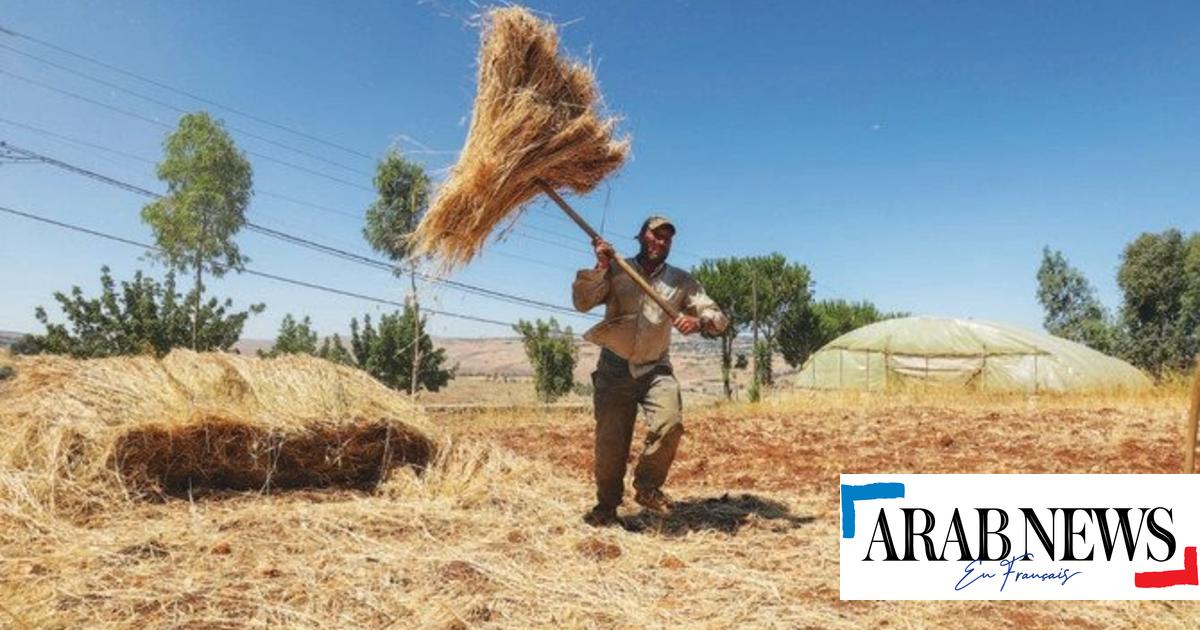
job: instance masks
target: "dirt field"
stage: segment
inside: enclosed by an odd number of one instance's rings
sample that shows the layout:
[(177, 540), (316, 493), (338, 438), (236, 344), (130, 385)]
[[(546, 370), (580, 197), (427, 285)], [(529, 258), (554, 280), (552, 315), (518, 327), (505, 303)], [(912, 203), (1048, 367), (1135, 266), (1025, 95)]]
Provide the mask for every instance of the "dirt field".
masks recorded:
[(68, 519), (28, 500), (24, 478), (0, 471), (0, 613), (12, 627), (147, 626), (156, 627), (659, 627), (663, 626), (898, 627), (1195, 627), (1200, 605), (1179, 602), (1015, 603), (955, 602), (841, 602), (838, 598), (837, 481), (840, 472), (1175, 472), (1181, 464), (1180, 440), (1187, 402), (1183, 392), (1159, 392), (1130, 399), (939, 399), (929, 404), (912, 397), (801, 396), (756, 406), (729, 406), (690, 411), (685, 442), (668, 487), (682, 504), (673, 516), (661, 521), (626, 508), (630, 529), (590, 529), (578, 520), (590, 503), (590, 419), (586, 413), (460, 416), (440, 419), (452, 437), (444, 457), (422, 477), (403, 471), (373, 493), (306, 491), (267, 496), (240, 494), (204, 500), (117, 504), (108, 512)]

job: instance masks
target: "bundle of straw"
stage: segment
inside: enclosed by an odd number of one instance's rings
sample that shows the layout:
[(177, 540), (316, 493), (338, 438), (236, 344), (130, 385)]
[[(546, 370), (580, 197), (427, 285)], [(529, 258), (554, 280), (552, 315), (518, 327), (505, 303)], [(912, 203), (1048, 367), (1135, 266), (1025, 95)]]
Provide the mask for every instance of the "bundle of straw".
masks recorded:
[(602, 179), (621, 166), (629, 151), (629, 139), (613, 140), (616, 119), (599, 117), (600, 97), (590, 70), (585, 65), (560, 58), (555, 27), (538, 19), (522, 7), (510, 7), (489, 11), (479, 61), (478, 90), (465, 148), (412, 237), (415, 251), (439, 256), (447, 268), (469, 261), (476, 255), (496, 225), (529, 202), (546, 187), (553, 189), (568, 188), (578, 194), (590, 192)]

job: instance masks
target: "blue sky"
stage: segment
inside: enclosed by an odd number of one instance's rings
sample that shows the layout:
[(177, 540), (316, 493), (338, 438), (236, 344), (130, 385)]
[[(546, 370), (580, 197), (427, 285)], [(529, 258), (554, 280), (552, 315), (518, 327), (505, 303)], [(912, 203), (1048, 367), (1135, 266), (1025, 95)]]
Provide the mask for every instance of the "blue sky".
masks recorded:
[[(780, 252), (812, 269), (819, 298), (870, 299), (885, 309), (994, 320), (1039, 329), (1035, 274), (1043, 244), (1058, 248), (1095, 283), (1106, 305), (1118, 304), (1114, 273), (1124, 244), (1143, 231), (1200, 229), (1196, 201), (1200, 196), (1200, 8), (1195, 3), (1061, 2), (533, 3), (560, 23), (567, 51), (594, 63), (606, 101), (633, 137), (633, 159), (596, 194), (572, 202), (628, 252), (636, 225), (649, 211), (666, 210), (680, 226), (672, 262), (688, 268), (702, 258)], [(451, 163), (464, 138), (472, 100), (478, 31), (467, 22), (477, 7), (461, 0), (418, 2), (60, 2), (4, 0), (0, 25), (375, 157), (395, 145), (436, 172)], [(208, 108), (227, 123), (241, 148), (349, 181), (350, 186), (251, 156), (258, 192), (248, 215), (255, 222), (365, 253), (359, 216), (370, 202), (373, 162), (159, 89), (24, 39), (0, 34), (0, 43), (186, 109)], [(12, 73), (174, 126), (178, 113), (0, 47), (0, 117), (155, 161), (167, 129), (18, 80)], [(38, 331), (32, 310), (74, 283), (94, 291), (101, 263), (123, 279), (139, 268), (161, 271), (132, 248), (0, 215), (0, 329)], [(517, 232), (456, 275), (456, 280), (567, 305), (573, 269), (592, 264), (585, 237), (550, 206), (539, 204), (521, 220)], [(42, 164), (0, 164), (0, 204), (146, 241), (150, 231), (138, 220), (143, 198)], [(310, 315), (321, 333), (346, 332), (350, 316), (379, 312), (377, 305), (248, 277), (230, 276), (210, 286), (240, 305), (262, 300), (269, 310), (247, 324), (246, 337), (270, 338), (284, 314)], [(245, 233), (238, 239), (255, 268), (400, 301), (407, 286), (384, 273)], [(160, 190), (150, 163), (74, 145), (0, 121), (0, 139), (143, 186)], [(422, 300), (436, 308), (510, 322), (548, 313), (426, 285)], [(433, 316), (430, 329), (440, 336), (508, 335), (502, 326)], [(251, 138), (248, 131), (343, 164), (335, 167)], [(283, 195), (339, 211), (317, 210), (270, 196)], [(579, 330), (590, 320), (558, 316)]]

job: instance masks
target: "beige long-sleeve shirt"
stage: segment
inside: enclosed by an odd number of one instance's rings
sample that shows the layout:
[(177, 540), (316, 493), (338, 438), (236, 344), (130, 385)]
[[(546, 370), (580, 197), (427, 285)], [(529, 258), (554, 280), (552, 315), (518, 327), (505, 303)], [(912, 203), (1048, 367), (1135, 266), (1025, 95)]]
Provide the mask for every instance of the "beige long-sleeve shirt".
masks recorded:
[[(638, 287), (636, 283), (616, 265), (612, 263), (607, 270), (593, 269), (579, 270), (572, 287), (574, 306), (578, 311), (587, 312), (601, 303), (605, 304), (604, 320), (586, 332), (583, 338), (608, 349), (629, 362), (631, 375), (636, 379), (660, 365), (670, 365), (669, 348), (673, 323), (662, 309)], [(727, 327), (728, 320), (713, 300), (705, 294), (703, 287), (689, 273), (663, 262), (647, 280), (679, 312), (700, 318), (704, 330), (719, 334)], [(627, 258), (628, 263), (640, 270), (634, 258)]]

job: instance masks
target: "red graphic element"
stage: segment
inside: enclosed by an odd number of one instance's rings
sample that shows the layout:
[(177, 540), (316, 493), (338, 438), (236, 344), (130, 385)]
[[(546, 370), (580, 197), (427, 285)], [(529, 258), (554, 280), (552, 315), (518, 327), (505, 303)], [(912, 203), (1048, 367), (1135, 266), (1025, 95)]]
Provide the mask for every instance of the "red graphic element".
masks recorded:
[(1180, 570), (1173, 570), (1154, 572), (1143, 572), (1135, 573), (1134, 580), (1136, 588), (1160, 588), (1178, 585), (1200, 585), (1200, 574), (1198, 574), (1197, 547), (1186, 547), (1184, 551), (1184, 568)]

